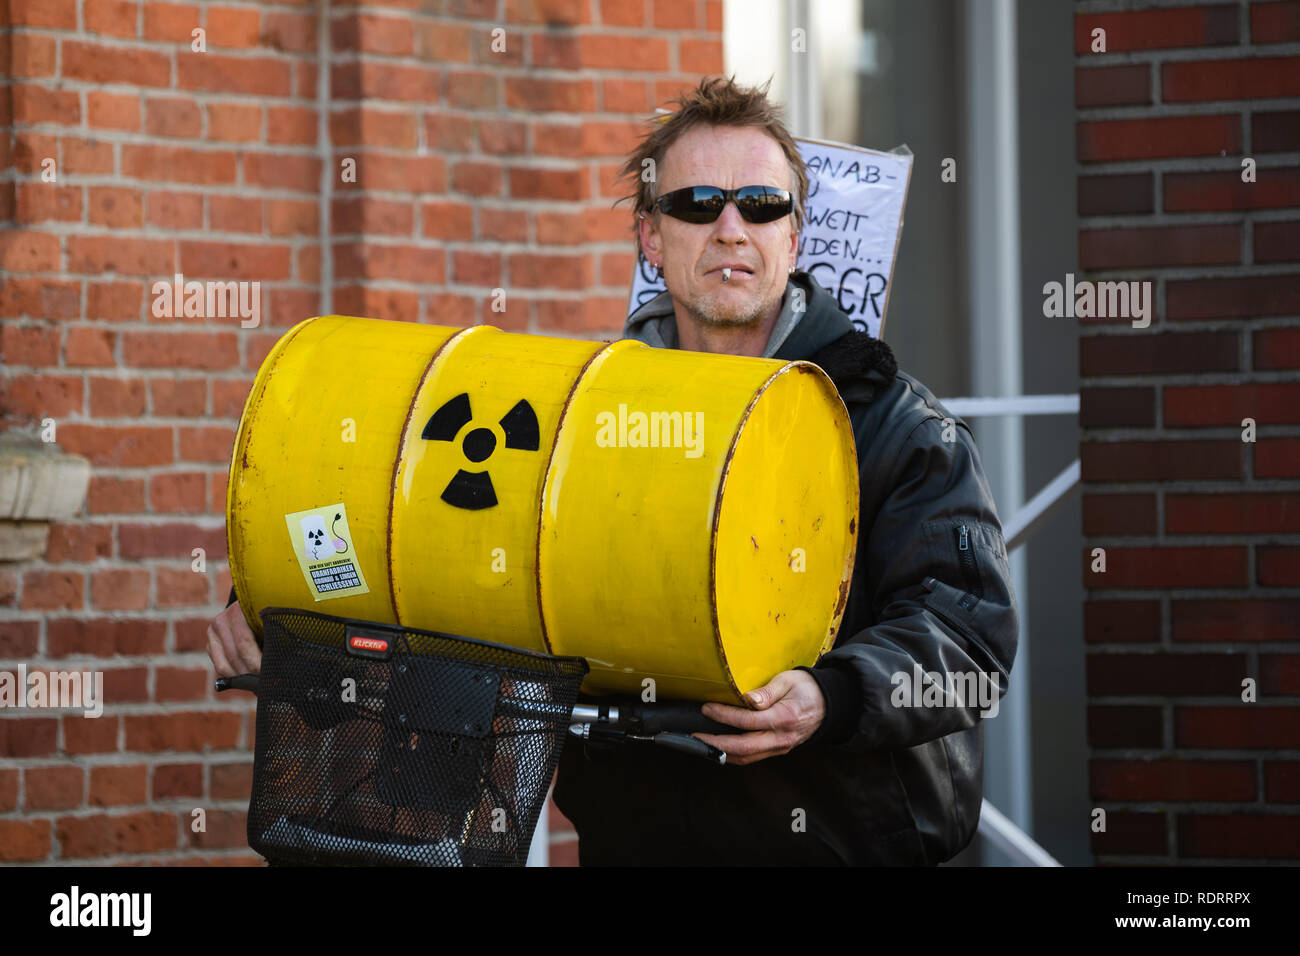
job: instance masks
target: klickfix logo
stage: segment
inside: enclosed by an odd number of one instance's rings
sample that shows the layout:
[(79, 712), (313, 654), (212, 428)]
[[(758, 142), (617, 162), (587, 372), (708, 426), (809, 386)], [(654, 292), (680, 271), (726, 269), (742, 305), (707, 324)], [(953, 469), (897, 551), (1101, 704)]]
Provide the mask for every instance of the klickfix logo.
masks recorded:
[(368, 635), (361, 633), (350, 633), (347, 637), (347, 644), (349, 651), (355, 655), (369, 658), (386, 659), (390, 656), (391, 650), (390, 642), (387, 638)]

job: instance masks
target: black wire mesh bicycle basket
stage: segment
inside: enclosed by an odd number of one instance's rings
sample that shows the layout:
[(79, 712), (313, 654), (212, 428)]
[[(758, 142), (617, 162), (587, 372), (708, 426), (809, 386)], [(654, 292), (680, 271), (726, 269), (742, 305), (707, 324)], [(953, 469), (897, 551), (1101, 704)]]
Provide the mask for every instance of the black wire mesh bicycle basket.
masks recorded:
[(277, 865), (523, 865), (557, 763), (587, 664), (582, 658), (561, 658), (450, 635), (354, 620), (288, 608), (262, 610), (264, 645), (258, 696), (253, 782), (248, 818), (249, 846)]

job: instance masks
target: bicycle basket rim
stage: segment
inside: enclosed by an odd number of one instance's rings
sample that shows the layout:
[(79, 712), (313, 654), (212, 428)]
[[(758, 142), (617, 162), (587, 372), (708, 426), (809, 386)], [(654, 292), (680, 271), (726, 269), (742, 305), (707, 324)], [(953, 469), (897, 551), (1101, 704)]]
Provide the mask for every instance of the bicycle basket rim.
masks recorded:
[[(269, 606), (257, 612), (265, 628), (267, 615), (294, 614), (335, 624), (352, 625), (372, 630), (383, 630), (399, 636), (407, 634), (466, 643), (488, 649), (507, 652), (534, 659), (540, 662), (581, 664), (585, 672), (590, 671), (586, 657), (554, 655), (518, 647), (450, 633), (330, 614), (318, 611), (286, 606)], [(306, 640), (300, 635), (294, 634), (301, 640)]]

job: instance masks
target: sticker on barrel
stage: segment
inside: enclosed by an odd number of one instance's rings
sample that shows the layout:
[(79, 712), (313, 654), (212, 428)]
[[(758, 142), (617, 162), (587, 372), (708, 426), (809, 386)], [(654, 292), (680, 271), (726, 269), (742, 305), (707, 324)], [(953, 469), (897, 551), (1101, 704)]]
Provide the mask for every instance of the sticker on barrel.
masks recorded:
[(285, 516), (289, 534), (308, 588), (316, 602), (336, 598), (370, 593), (356, 558), (344, 504), (340, 503), (292, 513)]

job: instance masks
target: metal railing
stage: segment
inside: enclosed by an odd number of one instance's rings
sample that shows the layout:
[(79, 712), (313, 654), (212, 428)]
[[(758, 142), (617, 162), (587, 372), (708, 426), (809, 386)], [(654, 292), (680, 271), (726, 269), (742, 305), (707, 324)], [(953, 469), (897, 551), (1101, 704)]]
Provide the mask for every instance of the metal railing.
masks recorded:
[(1018, 865), (1054, 867), (1061, 867), (1060, 863), (1013, 822), (1004, 816), (995, 806), (985, 799), (982, 803), (978, 832), (985, 840), (1005, 853)]
[[(1008, 556), (1031, 537), (1080, 484), (1082, 463), (1077, 458), (1004, 522), (1003, 533)], [(954, 414), (965, 417), (1003, 415), (1078, 414), (1080, 396), (1073, 394), (951, 399), (943, 401), (943, 406)], [(990, 844), (1009, 856), (1015, 865), (1038, 866), (1062, 866), (1059, 862), (985, 798), (977, 831)]]

